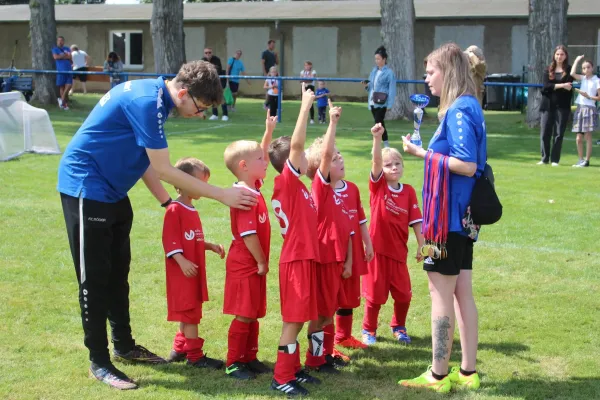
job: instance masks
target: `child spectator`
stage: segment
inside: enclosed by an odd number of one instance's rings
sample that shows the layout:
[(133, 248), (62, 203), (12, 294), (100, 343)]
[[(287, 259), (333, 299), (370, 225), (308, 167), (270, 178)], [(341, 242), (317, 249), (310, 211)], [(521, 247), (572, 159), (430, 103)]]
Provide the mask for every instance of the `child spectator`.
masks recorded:
[[(316, 72), (313, 68), (312, 62), (308, 60), (304, 62), (304, 69), (300, 72), (300, 76), (305, 79), (300, 82), (305, 83), (305, 88), (314, 92), (315, 90), (314, 84), (314, 80), (317, 76)], [(314, 124), (314, 105), (311, 105), (310, 112), (310, 124)]]
[(330, 95), (330, 91), (326, 87), (325, 81), (319, 81), (317, 90), (315, 94), (315, 99), (317, 99), (317, 102), (319, 121), (320, 124), (326, 124), (326, 110), (328, 102)]
[(264, 89), (267, 89), (267, 93), (268, 97), (267, 104), (270, 111), (270, 116), (276, 116), (278, 111), (278, 103), (279, 85), (279, 81), (273, 77), (278, 76), (277, 67), (273, 65), (269, 71), (268, 77), (265, 81), (264, 85)]

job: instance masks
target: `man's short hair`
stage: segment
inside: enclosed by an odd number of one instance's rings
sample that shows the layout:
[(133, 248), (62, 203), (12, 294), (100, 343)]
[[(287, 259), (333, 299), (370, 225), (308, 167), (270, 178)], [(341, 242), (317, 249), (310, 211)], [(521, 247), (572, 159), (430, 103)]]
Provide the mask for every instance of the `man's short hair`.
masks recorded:
[(400, 161), (403, 167), (404, 165), (403, 158), (401, 154), (396, 148), (390, 148), (392, 147), (388, 148), (383, 148), (381, 152), (382, 154), (382, 159), (386, 157), (397, 157)]
[(272, 43), (275, 43), (275, 40), (273, 39), (269, 39), (268, 44), (268, 45)]
[(322, 155), (323, 146), (324, 140), (323, 136), (316, 138), (311, 145), (308, 150), (307, 158), (308, 162), (308, 166), (306, 174), (309, 179), (314, 179), (316, 173), (320, 166)]
[(283, 136), (278, 138), (271, 142), (268, 150), (270, 161), (275, 170), (282, 174), (286, 162), (289, 158), (291, 147), (291, 136)]
[(178, 83), (182, 88), (186, 88), (191, 96), (199, 100), (205, 105), (210, 105), (217, 106), (223, 103), (223, 91), (218, 73), (214, 65), (206, 61), (197, 60), (199, 61), (192, 61), (182, 65), (174, 81)]
[(224, 160), (227, 167), (233, 174), (237, 176), (237, 167), (240, 161), (246, 158), (251, 153), (261, 149), (260, 145), (257, 141), (239, 140), (234, 142), (227, 146), (224, 153)]
[(61, 39), (65, 40), (64, 36), (57, 36), (57, 40), (60, 39)]

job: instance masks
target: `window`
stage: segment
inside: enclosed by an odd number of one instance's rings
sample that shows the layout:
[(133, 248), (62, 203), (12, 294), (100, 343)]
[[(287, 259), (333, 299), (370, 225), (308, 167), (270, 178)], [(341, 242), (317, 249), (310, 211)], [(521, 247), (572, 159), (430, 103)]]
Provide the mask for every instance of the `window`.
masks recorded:
[(134, 31), (120, 30), (118, 31), (109, 31), (109, 45), (110, 51), (116, 52), (119, 56), (124, 65), (125, 68), (134, 69), (143, 69), (143, 35), (142, 31)]

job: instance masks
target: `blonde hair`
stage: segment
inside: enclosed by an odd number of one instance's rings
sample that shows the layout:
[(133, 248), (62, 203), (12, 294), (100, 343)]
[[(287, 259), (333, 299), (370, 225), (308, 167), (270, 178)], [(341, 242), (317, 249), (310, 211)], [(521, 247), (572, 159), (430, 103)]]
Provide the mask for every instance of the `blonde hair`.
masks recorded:
[(470, 65), (470, 72), (476, 86), (477, 90), (477, 98), (481, 106), (482, 105), (484, 92), (485, 91), (484, 82), (487, 70), (485, 58), (482, 51), (479, 47), (472, 45), (465, 50), (465, 54), (467, 55)]
[(440, 94), (440, 104), (438, 114), (439, 119), (444, 117), (448, 109), (454, 102), (459, 97), (463, 95), (471, 95), (476, 96), (478, 91), (470, 71), (471, 66), (466, 54), (463, 53), (459, 46), (454, 43), (447, 43), (430, 53), (427, 57), (427, 62), (435, 65), (441, 72), (443, 79), (443, 83), (442, 90)]
[(402, 156), (400, 152), (395, 148), (394, 148), (388, 147), (390, 148), (384, 148), (381, 150), (382, 158), (383, 160), (387, 157), (397, 157), (400, 161), (403, 167), (404, 165), (404, 161)]
[(227, 167), (233, 174), (237, 176), (237, 167), (240, 161), (244, 159), (249, 155), (254, 152), (261, 149), (260, 145), (257, 141), (240, 140), (234, 142), (227, 146), (224, 153), (224, 160)]
[(311, 180), (315, 177), (316, 173), (320, 166), (321, 161), (324, 138), (323, 136), (316, 138), (311, 145), (308, 150), (307, 158), (308, 164), (306, 175)]

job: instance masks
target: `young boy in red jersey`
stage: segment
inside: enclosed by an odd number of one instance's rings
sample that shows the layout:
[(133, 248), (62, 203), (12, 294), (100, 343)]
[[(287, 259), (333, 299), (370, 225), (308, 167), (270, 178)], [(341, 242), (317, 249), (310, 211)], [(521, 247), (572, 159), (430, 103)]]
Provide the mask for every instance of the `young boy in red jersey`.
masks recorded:
[(231, 324), (228, 335), (228, 348), (226, 366), (226, 373), (231, 377), (242, 380), (253, 379), (258, 374), (272, 371), (257, 359), (259, 328), (258, 318), (264, 317), (266, 313), (266, 276), (268, 269), (270, 242), (270, 225), (267, 206), (259, 190), (265, 177), (268, 164), (268, 149), (277, 120), (267, 112), (266, 129), (261, 143), (243, 140), (234, 142), (227, 147), (224, 153), (224, 158), (227, 168), (239, 179), (233, 186), (243, 188), (257, 195), (258, 203), (249, 210), (230, 209), (231, 227), (233, 237), (226, 263), (226, 274), (223, 313), (235, 316)]
[[(223, 246), (206, 242), (198, 212), (192, 205), (192, 200), (199, 199), (177, 188), (179, 196), (167, 208), (165, 213), (162, 238), (165, 255), (168, 316), (166, 320), (179, 322), (180, 326), (174, 340), (168, 362), (184, 361), (187, 357), (187, 364), (195, 367), (221, 369), (223, 365), (222, 361), (206, 357), (203, 352), (204, 339), (198, 337), (198, 325), (202, 317), (202, 305), (208, 298), (205, 262), (205, 250), (211, 250), (224, 259), (225, 254)], [(194, 158), (182, 158), (175, 165), (175, 167), (207, 183), (210, 176), (210, 170), (203, 162)]]
[(300, 178), (307, 170), (307, 161), (304, 150), (308, 114), (314, 100), (314, 93), (302, 84), (302, 102), (297, 122), (292, 137), (286, 136), (275, 139), (269, 148), (269, 159), (274, 168), (280, 173), (275, 179), (272, 200), (273, 210), (279, 221), (282, 235), (284, 239), (279, 262), (280, 303), (283, 323), (271, 389), (280, 391), (288, 396), (305, 396), (309, 393), (300, 383), (321, 383), (318, 379), (311, 376), (301, 369), (299, 344), (297, 338), (305, 322), (317, 319), (316, 270), (316, 262), (319, 258), (319, 246), (317, 232), (317, 212), (312, 197)]
[(347, 364), (340, 357), (333, 354), (334, 346), (333, 328), (327, 333), (322, 329), (332, 323), (335, 312), (338, 308), (338, 300), (342, 279), (348, 279), (352, 273), (352, 257), (351, 226), (348, 212), (342, 200), (335, 192), (333, 188), (344, 176), (344, 160), (335, 146), (336, 127), (342, 111), (341, 107), (334, 107), (329, 100), (330, 124), (324, 137), (317, 138), (309, 148), (307, 176), (312, 180), (311, 192), (317, 209), (319, 248), (319, 261), (317, 267), (317, 293), (318, 319), (310, 322), (308, 332), (311, 343), (306, 355), (306, 369), (329, 373), (340, 373), (337, 369)]
[(420, 250), (425, 241), (421, 232), (422, 217), (415, 191), (411, 185), (398, 183), (403, 173), (403, 159), (398, 150), (393, 148), (381, 148), (383, 128), (379, 122), (370, 130), (373, 136), (372, 165), (369, 187), (370, 194), (371, 222), (369, 231), (373, 242), (375, 257), (368, 265), (368, 272), (363, 279), (363, 293), (366, 300), (363, 324), (363, 343), (370, 346), (376, 342), (376, 332), (378, 324), (378, 316), (381, 305), (385, 304), (390, 293), (394, 301), (394, 314), (390, 325), (394, 336), (400, 343), (408, 344), (411, 340), (406, 331), (406, 319), (412, 295), (410, 279), (406, 263), (408, 250), (407, 244), (409, 235), (408, 228), (412, 225), (418, 244), (416, 259), (422, 261)]

